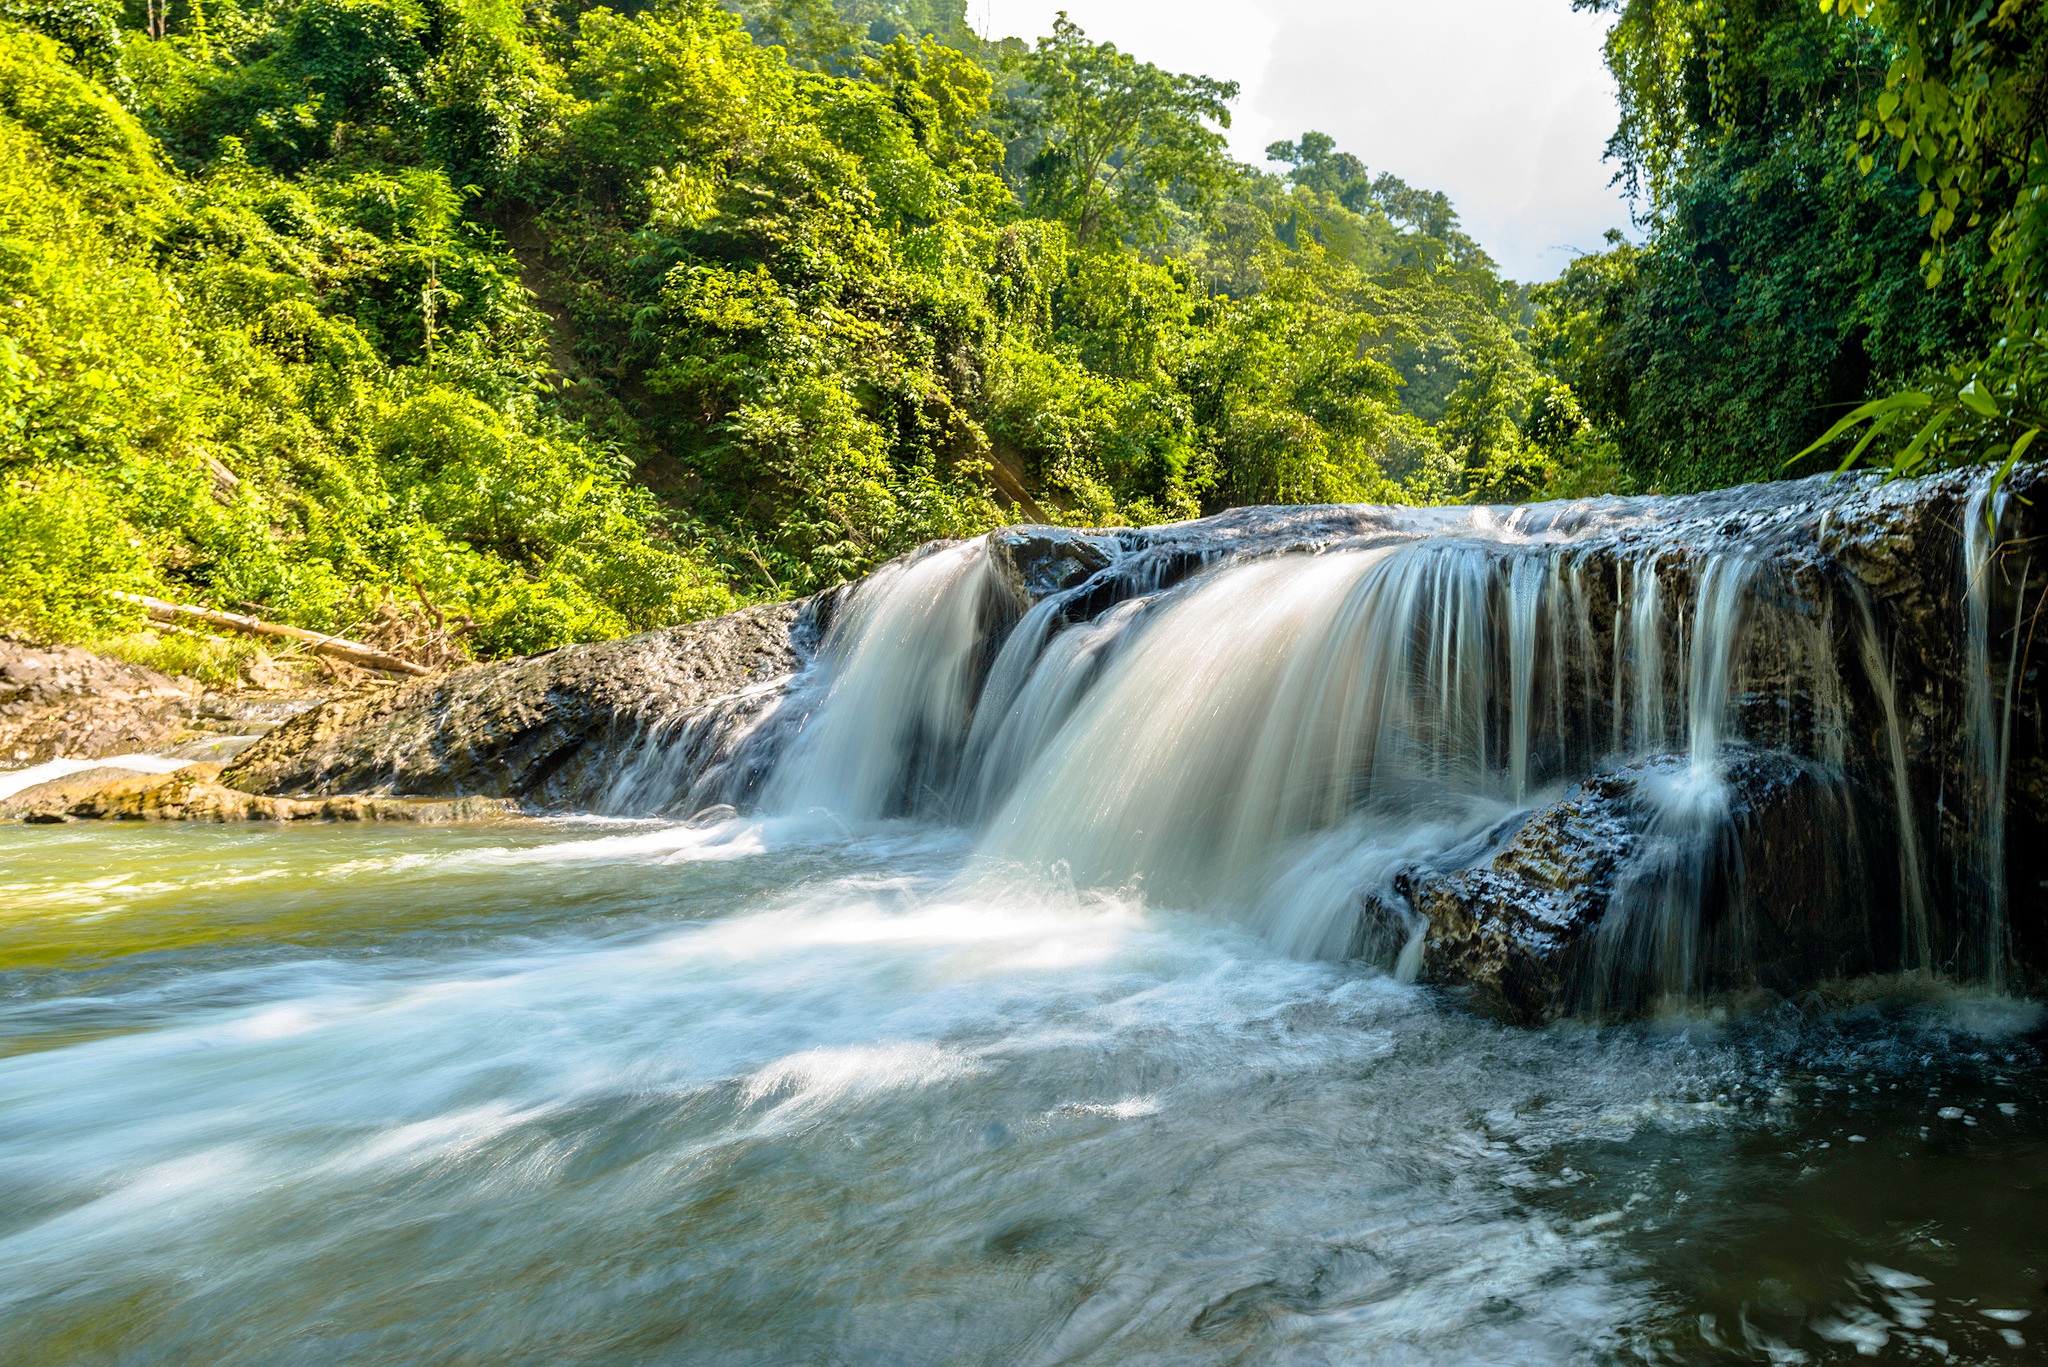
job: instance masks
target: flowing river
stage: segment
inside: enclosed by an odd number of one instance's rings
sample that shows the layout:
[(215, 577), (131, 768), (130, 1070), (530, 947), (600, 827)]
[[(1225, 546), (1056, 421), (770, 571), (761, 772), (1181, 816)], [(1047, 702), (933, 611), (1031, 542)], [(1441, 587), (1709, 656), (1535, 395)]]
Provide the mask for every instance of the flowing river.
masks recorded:
[(706, 825), (551, 820), (451, 831), (70, 826), (0, 829), (0, 1353), (6, 1363), (1142, 1363), (2041, 1362), (2048, 1330), (2048, 1078), (2037, 1010), (1995, 995), (1892, 979), (1883, 992), (1615, 1026), (1502, 1027), (1377, 967), (1291, 958), (1232, 920), (1102, 893), (989, 891), (960, 836), (926, 824), (877, 823), (852, 834), (769, 820)]
[[(2040, 1363), (2048, 1360), (2048, 1036), (2042, 1009), (2003, 992), (2039, 935), (2036, 837), (2008, 835), (2009, 770), (2036, 764), (2021, 627), (2032, 554), (1995, 552), (2000, 505), (1980, 480), (1941, 540), (1881, 531), (1902, 495), (1812, 482), (1698, 497), (1509, 510), (1258, 510), (1152, 532), (995, 536), (892, 563), (839, 603), (807, 668), (609, 741), (551, 804), (607, 812), (463, 828), (0, 826), (0, 1361), (9, 1364), (1121, 1364)], [(1905, 584), (1955, 594), (1956, 611), (1919, 614)], [(1496, 951), (1536, 988), (1513, 997)]]

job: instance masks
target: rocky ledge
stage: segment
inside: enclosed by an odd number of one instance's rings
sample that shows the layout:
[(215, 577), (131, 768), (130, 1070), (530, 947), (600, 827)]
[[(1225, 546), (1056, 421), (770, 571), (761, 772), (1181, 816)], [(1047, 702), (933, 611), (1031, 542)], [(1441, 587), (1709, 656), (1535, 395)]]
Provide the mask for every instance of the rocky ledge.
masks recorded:
[(760, 687), (786, 678), (810, 658), (836, 595), (801, 602), (763, 605), (715, 619), (608, 642), (569, 646), (543, 654), (478, 665), (375, 695), (332, 702), (281, 727), (240, 756), (224, 776), (227, 783), (253, 794), (312, 797), (355, 795), (453, 798), (478, 795), (520, 800), (549, 809), (595, 805), (618, 781), (626, 762), (650, 738), (686, 723), (693, 713), (741, 697), (773, 701)]
[(444, 800), (349, 796), (305, 800), (252, 794), (229, 787), (220, 782), (221, 765), (199, 762), (165, 774), (149, 774), (117, 766), (97, 767), (24, 789), (0, 801), (0, 819), (42, 824), (89, 820), (225, 822), (294, 822), (314, 820), (447, 824), (500, 819), (519, 815), (518, 804), (506, 800), (474, 797)]

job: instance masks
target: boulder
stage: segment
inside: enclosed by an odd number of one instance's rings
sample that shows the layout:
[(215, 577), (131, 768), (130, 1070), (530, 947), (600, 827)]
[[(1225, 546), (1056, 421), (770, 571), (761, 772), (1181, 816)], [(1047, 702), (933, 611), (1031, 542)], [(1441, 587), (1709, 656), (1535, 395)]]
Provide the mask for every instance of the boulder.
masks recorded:
[(381, 693), (333, 701), (283, 725), (236, 758), (224, 777), (232, 787), (259, 795), (330, 796), (343, 794), (453, 798), (473, 795), (517, 799), (545, 808), (600, 806), (640, 747), (684, 724), (692, 715), (752, 690), (761, 706), (772, 701), (772, 686), (807, 661), (836, 597), (823, 595), (805, 602), (771, 604), (622, 640), (563, 647), (544, 654), (478, 665)]
[(1827, 979), (1869, 972), (1896, 958), (1898, 938), (1871, 934), (1873, 900), (1886, 897), (1882, 880), (1842, 880), (1841, 869), (1867, 866), (1882, 851), (1849, 849), (1861, 831), (1873, 847), (1882, 835), (1877, 816), (1841, 781), (1783, 752), (1738, 749), (1726, 756), (1717, 787), (1700, 784), (1684, 756), (1667, 756), (1600, 772), (1500, 829), (1477, 856), (1455, 867), (1414, 866), (1393, 879), (1395, 908), (1370, 900), (1367, 916), (1399, 922), (1416, 913), (1428, 922), (1422, 977), (1464, 990), (1491, 1011), (1520, 1023), (1541, 1023), (1572, 1013), (1629, 1014), (1661, 997), (1765, 990), (1788, 994)]
[(1026, 604), (1077, 586), (1113, 563), (1117, 549), (1116, 533), (1051, 526), (1019, 526), (992, 533), (988, 541), (991, 561), (1017, 598)]

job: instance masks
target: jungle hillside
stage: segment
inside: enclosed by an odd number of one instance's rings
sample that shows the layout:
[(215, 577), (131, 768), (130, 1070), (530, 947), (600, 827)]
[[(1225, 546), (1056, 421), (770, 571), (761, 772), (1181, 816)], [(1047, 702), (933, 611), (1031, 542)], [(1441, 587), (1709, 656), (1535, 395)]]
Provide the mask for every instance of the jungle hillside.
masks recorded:
[(663, 0), (651, 5), (443, 0), (0, 0), (0, 633), (100, 647), (158, 667), (231, 679), (247, 648), (144, 621), (137, 593), (413, 648), (440, 664), (618, 636), (830, 587), (924, 542), (1018, 522), (1137, 526), (1265, 503), (1510, 501), (1713, 486), (1872, 461), (1906, 472), (1936, 461), (2017, 461), (2043, 423), (2048, 7), (2019, 0), (1575, 0), (1616, 14), (1607, 47), (1624, 114), (1610, 151), (1638, 219), (1549, 283), (1506, 280), (1444, 195), (1405, 182), (1311, 129), (1249, 166), (1229, 155), (1230, 81), (1164, 70), (1062, 22), (1031, 43), (972, 32), (961, 0)]

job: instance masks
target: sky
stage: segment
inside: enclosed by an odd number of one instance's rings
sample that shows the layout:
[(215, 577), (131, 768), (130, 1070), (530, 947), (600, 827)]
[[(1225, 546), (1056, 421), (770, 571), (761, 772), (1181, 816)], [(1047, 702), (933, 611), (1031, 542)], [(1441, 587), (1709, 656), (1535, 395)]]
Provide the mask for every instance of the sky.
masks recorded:
[(1602, 155), (1617, 118), (1614, 89), (1599, 56), (1606, 17), (1576, 13), (1564, 0), (970, 0), (969, 19), (985, 34), (1034, 38), (1048, 32), (1060, 8), (1096, 41), (1108, 41), (1159, 67), (1239, 82), (1229, 139), (1237, 157), (1263, 167), (1265, 146), (1313, 128), (1327, 133), (1371, 168), (1450, 195), (1464, 225), (1513, 279), (1553, 279), (1575, 254), (1600, 249), (1606, 228), (1629, 229), (1627, 199), (1609, 184), (1614, 168)]

